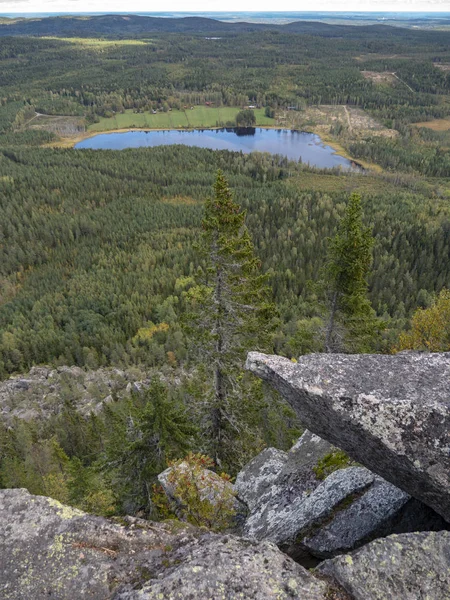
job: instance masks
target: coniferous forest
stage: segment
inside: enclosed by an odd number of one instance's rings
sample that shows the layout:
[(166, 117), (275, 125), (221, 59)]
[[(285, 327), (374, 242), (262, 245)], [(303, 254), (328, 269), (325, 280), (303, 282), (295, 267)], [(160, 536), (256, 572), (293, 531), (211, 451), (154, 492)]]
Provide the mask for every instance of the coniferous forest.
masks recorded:
[[(84, 414), (77, 405), (76, 384), (69, 378), (61, 389), (60, 407), (43, 418), (21, 419), (14, 415), (0, 422), (0, 487), (22, 487), (101, 514), (130, 513), (156, 517), (166, 515), (154, 477), (173, 461), (192, 451), (205, 453), (231, 474), (266, 445), (289, 449), (302, 427), (280, 398), (244, 373), (243, 365), (248, 348), (295, 358), (310, 351), (389, 352), (407, 348), (449, 350), (450, 221), (450, 32), (378, 27), (326, 26), (221, 27), (213, 22), (184, 30), (179, 23), (166, 31), (134, 21), (131, 31), (90, 19), (70, 26), (0, 24), (0, 377), (3, 381), (41, 365), (129, 373), (128, 380), (146, 382), (126, 394), (114, 394), (100, 413)], [(268, 120), (318, 133), (341, 152), (365, 166), (351, 172), (316, 169), (278, 155), (241, 153), (175, 146), (108, 151), (76, 150), (70, 146), (91, 127), (120, 114), (162, 114), (207, 105), (236, 108), (253, 119), (249, 105), (264, 109)], [(330, 115), (341, 106), (344, 117), (323, 121), (318, 115), (324, 106)], [(225, 272), (229, 297), (222, 303), (215, 301)], [(358, 127), (355, 115), (361, 115), (373, 125)], [(251, 322), (248, 307), (262, 319)], [(247, 309), (234, 316), (238, 302)]]

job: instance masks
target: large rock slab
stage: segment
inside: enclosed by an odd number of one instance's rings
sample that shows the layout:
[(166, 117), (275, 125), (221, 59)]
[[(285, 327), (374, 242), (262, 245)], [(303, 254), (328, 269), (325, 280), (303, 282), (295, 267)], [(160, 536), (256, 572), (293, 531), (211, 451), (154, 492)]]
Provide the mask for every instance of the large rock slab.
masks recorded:
[(387, 538), (374, 541), (350, 555), (342, 556), (326, 561), (319, 566), (318, 572), (331, 577), (345, 589), (353, 600), (420, 600), (450, 600), (450, 533), (445, 531), (393, 535)]
[(318, 436), (306, 430), (293, 447), (287, 452), (272, 448), (267, 448), (254, 458), (238, 473), (235, 483), (235, 490), (240, 500), (245, 503), (253, 514), (263, 511), (265, 507), (271, 505), (277, 510), (294, 501), (298, 501), (308, 496), (321, 482), (317, 477), (314, 470), (320, 460), (337, 449)]
[(286, 600), (296, 598), (311, 600), (325, 600), (330, 597), (330, 587), (325, 581), (318, 579), (279, 551), (276, 546), (268, 542), (256, 543), (229, 535), (219, 535), (178, 522), (153, 523), (131, 518), (120, 519), (120, 523), (87, 514), (44, 497), (30, 495), (25, 489), (0, 490), (0, 599), (5, 600), (86, 600), (142, 600), (151, 599), (216, 600), (245, 598), (259, 600)]
[(247, 369), (273, 385), (288, 401), (308, 429), (348, 452), (351, 457), (382, 477), (428, 505), (450, 522), (450, 353), (402, 353), (395, 355), (364, 355), (314, 354), (301, 357), (297, 363), (278, 356), (250, 353), (247, 360)]
[(355, 493), (334, 509), (331, 517), (325, 522), (314, 523), (310, 533), (306, 533), (301, 539), (301, 547), (314, 556), (320, 558), (330, 558), (356, 549), (374, 539), (387, 536), (393, 533), (399, 533), (421, 531), (438, 531), (449, 528), (447, 523), (435, 511), (388, 482), (375, 475), (373, 483), (361, 494)]
[(219, 535), (178, 522), (154, 523), (128, 517), (114, 521), (89, 515), (44, 497), (30, 495), (26, 490), (0, 490), (0, 599), (5, 600), (86, 600), (236, 600), (381, 600), (401, 598), (405, 600), (450, 600), (450, 532), (399, 535), (375, 541), (353, 553), (323, 562), (316, 571), (307, 571), (282, 553), (270, 542), (257, 543), (230, 535)]
[(120, 600), (251, 600), (328, 600), (333, 597), (337, 600), (346, 598), (342, 596), (332, 596), (328, 583), (320, 580), (282, 554), (275, 545), (266, 542), (258, 545), (232, 537), (219, 539), (210, 535), (203, 537), (200, 544), (191, 544), (174, 552), (171, 558), (171, 564), (164, 569), (163, 576), (156, 580), (147, 582), (138, 593), (131, 591), (127, 594), (120, 595)]
[(272, 503), (264, 507), (263, 512), (257, 511), (250, 515), (244, 526), (244, 533), (255, 539), (268, 539), (282, 546), (288, 546), (300, 539), (313, 527), (318, 528), (320, 524), (333, 515), (334, 511), (352, 495), (364, 492), (373, 482), (375, 476), (365, 468), (356, 467), (335, 471), (311, 493), (301, 500), (289, 501), (285, 502), (283, 507)]
[[(449, 525), (430, 508), (390, 483), (362, 467), (350, 467), (350, 462), (339, 449), (307, 430), (287, 454), (269, 447), (247, 464), (236, 478), (235, 488), (239, 497), (249, 506), (250, 512), (243, 526), (243, 533), (253, 539), (274, 541), (285, 552), (306, 567), (315, 564), (314, 559), (329, 558), (353, 550), (378, 537), (404, 532), (447, 529)], [(326, 478), (325, 464), (339, 470)]]

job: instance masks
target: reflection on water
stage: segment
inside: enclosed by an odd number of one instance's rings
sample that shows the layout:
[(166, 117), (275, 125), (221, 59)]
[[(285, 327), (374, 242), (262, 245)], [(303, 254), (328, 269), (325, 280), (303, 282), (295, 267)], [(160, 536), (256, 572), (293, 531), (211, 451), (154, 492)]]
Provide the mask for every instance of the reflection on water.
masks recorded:
[(293, 160), (298, 161), (322, 168), (330, 168), (339, 166), (345, 169), (355, 169), (355, 164), (343, 157), (336, 154), (333, 148), (322, 143), (320, 137), (314, 134), (298, 131), (255, 128), (235, 128), (195, 130), (191, 131), (176, 130), (154, 131), (131, 131), (123, 133), (109, 133), (96, 135), (77, 144), (74, 148), (81, 149), (105, 149), (120, 150), (128, 148), (149, 147), (177, 144), (207, 148), (215, 150), (227, 150), (247, 153), (255, 151), (281, 155)]

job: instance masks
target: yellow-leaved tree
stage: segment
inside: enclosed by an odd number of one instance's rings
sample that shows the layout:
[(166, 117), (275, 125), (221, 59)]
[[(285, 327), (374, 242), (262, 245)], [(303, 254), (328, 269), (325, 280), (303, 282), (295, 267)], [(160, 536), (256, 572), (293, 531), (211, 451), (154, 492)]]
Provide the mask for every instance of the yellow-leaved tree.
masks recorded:
[(450, 351), (450, 290), (444, 288), (430, 307), (424, 309), (420, 308), (414, 314), (412, 318), (411, 327), (410, 331), (400, 334), (398, 346), (394, 349), (398, 351), (410, 349), (415, 350), (423, 350), (433, 352), (439, 352)]

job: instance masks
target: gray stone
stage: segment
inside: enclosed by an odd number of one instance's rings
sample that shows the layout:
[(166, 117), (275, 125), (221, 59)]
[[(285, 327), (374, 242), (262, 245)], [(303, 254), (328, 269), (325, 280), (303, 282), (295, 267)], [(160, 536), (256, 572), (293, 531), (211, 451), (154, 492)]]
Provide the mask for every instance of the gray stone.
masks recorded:
[(132, 369), (126, 372), (113, 368), (105, 368), (86, 372), (78, 367), (61, 366), (54, 370), (47, 367), (32, 367), (27, 375), (11, 377), (7, 380), (0, 382), (0, 418), (8, 424), (13, 424), (15, 418), (23, 420), (44, 419), (59, 413), (63, 409), (65, 400), (69, 399), (75, 408), (83, 415), (89, 415), (92, 411), (98, 412), (115, 397), (121, 399), (129, 395), (127, 384), (131, 388), (134, 384), (128, 380), (133, 379), (140, 374)]
[(49, 375), (51, 371), (52, 370), (48, 367), (44, 367), (34, 366), (30, 369), (29, 374), (33, 379), (38, 378), (44, 379), (48, 378)]
[[(226, 496), (235, 497), (234, 487), (232, 483), (223, 479), (216, 473), (208, 469), (201, 469), (198, 475), (194, 472), (188, 463), (184, 461), (179, 464), (176, 468), (183, 472), (191, 469), (191, 476), (199, 492), (199, 496), (200, 500), (207, 500), (213, 505), (221, 501)], [(175, 487), (170, 480), (170, 476), (175, 467), (170, 467), (158, 475), (158, 479), (168, 498), (176, 503), (181, 502), (177, 496)]]
[[(307, 430), (287, 454), (273, 449), (266, 449), (251, 461), (237, 476), (235, 486), (239, 496), (249, 505), (250, 513), (243, 527), (244, 534), (259, 540), (268, 539), (274, 541), (286, 552), (302, 564), (310, 566), (318, 558), (329, 558), (355, 549), (377, 537), (403, 532), (447, 529), (447, 523), (431, 509), (390, 483), (360, 467), (360, 472), (366, 472), (368, 484), (362, 491), (357, 480), (355, 487), (347, 486), (345, 497), (340, 497), (337, 502), (331, 494), (327, 508), (315, 513), (308, 510), (318, 487), (323, 487), (316, 492), (327, 499), (322, 490), (327, 488), (328, 483), (321, 481), (316, 475), (315, 468), (320, 460), (339, 449)], [(337, 478), (350, 482), (344, 469)], [(268, 475), (266, 483), (264, 475)]]
[(302, 356), (296, 364), (283, 357), (249, 353), (246, 368), (273, 385), (287, 400), (296, 411), (304, 425), (313, 432), (348, 452), (351, 457), (429, 506), (450, 522), (450, 353), (402, 353), (395, 355), (361, 355), (319, 354)]
[(64, 373), (76, 378), (77, 377), (78, 377), (82, 378), (85, 374), (85, 373), (82, 368), (75, 366), (68, 366), (62, 365), (64, 366), (60, 366), (56, 369), (58, 373)]
[(91, 516), (47, 498), (31, 495), (25, 490), (0, 490), (0, 599), (5, 600), (86, 600), (116, 600), (175, 599), (216, 600), (245, 598), (259, 600), (286, 600), (296, 598), (311, 600), (326, 600), (329, 596), (329, 584), (317, 578), (280, 552), (274, 545), (267, 542), (255, 543), (228, 535), (219, 535), (178, 522), (152, 523), (127, 517), (119, 520), (121, 524), (99, 517)]
[(295, 501), (285, 496), (282, 504), (271, 503), (263, 507), (261, 511), (256, 511), (251, 514), (244, 525), (244, 534), (257, 540), (267, 539), (287, 549), (305, 536), (311, 529), (315, 529), (334, 514), (338, 507), (351, 496), (364, 491), (373, 483), (375, 476), (365, 468), (359, 467), (352, 467), (336, 471), (301, 500), (295, 497)]
[(387, 538), (376, 540), (349, 555), (339, 557), (326, 561), (319, 566), (317, 572), (332, 578), (344, 588), (353, 600), (450, 600), (450, 533), (445, 531), (393, 535)]
[(330, 597), (328, 584), (316, 578), (301, 567), (286, 557), (272, 544), (265, 542), (257, 545), (231, 537), (218, 539), (217, 536), (206, 535), (196, 544), (191, 544), (180, 549), (172, 554), (173, 565), (165, 569), (160, 581), (149, 581), (138, 593), (120, 594), (120, 600), (154, 600), (158, 599), (183, 600), (288, 600), (325, 600)]
[(281, 473), (285, 476), (294, 474), (298, 476), (299, 472), (311, 473), (312, 469), (317, 465), (317, 463), (327, 455), (338, 449), (322, 438), (308, 430), (306, 430), (293, 447), (289, 451), (286, 463)]
[[(235, 485), (239, 496), (242, 495), (251, 510), (260, 512), (268, 506), (273, 506), (275, 510), (291, 502), (297, 502), (301, 499), (307, 497), (321, 482), (316, 476), (314, 470), (319, 460), (337, 448), (307, 430), (287, 454), (275, 449), (266, 449), (251, 461), (237, 476)], [(257, 486), (258, 493), (252, 494), (252, 486)], [(262, 474), (268, 477), (267, 482), (263, 479)], [(269, 466), (264, 465), (265, 459), (269, 462)], [(275, 473), (277, 466), (279, 470)]]
[(353, 550), (378, 537), (383, 537), (391, 534), (427, 530), (439, 530), (448, 528), (448, 524), (431, 509), (393, 485), (376, 476), (373, 483), (363, 494), (358, 496), (343, 509), (336, 511), (331, 521), (323, 524), (313, 534), (302, 539), (301, 546), (310, 553), (319, 558), (329, 558)]
[(271, 448), (267, 448), (248, 463), (237, 475), (234, 487), (238, 497), (251, 511), (260, 503), (262, 495), (269, 490), (271, 486), (279, 477), (282, 469), (286, 462), (288, 457), (287, 453), (277, 449)]

